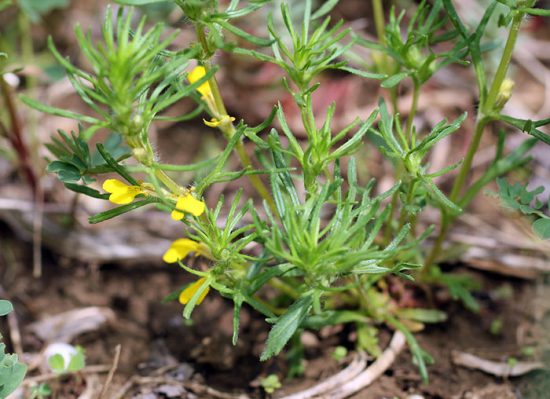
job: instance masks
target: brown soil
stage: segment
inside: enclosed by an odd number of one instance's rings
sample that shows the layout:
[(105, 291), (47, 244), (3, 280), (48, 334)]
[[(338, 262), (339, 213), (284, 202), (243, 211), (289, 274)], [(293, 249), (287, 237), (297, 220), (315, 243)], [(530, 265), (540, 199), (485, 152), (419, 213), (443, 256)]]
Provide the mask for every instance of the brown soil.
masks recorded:
[[(192, 322), (184, 322), (181, 316), (181, 305), (173, 303), (161, 304), (163, 298), (186, 283), (185, 273), (174, 267), (146, 264), (126, 266), (106, 265), (98, 269), (73, 262), (65, 262), (45, 252), (44, 276), (39, 279), (32, 278), (29, 267), (13, 267), (13, 265), (30, 265), (30, 245), (14, 238), (4, 225), (2, 229), (3, 248), (9, 247), (14, 256), (9, 264), (3, 255), (2, 284), (16, 308), (25, 352), (39, 352), (43, 344), (34, 336), (25, 332), (27, 324), (35, 320), (69, 310), (93, 305), (110, 307), (116, 314), (115, 322), (102, 330), (79, 337), (76, 343), (86, 348), (87, 365), (111, 364), (115, 346), (121, 343), (122, 353), (112, 392), (133, 377), (136, 382), (124, 397), (153, 398), (195, 396), (173, 396), (151, 388), (151, 383), (141, 385), (138, 376), (153, 376), (160, 369), (187, 374), (188, 380), (226, 392), (246, 392), (252, 397), (263, 397), (259, 384), (260, 378), (277, 373), (282, 379), (289, 369), (283, 357), (262, 364), (257, 360), (267, 333), (267, 325), (257, 313), (245, 308), (242, 317), (239, 343), (234, 348), (231, 344), (231, 302), (211, 294), (194, 313)], [(417, 336), (422, 347), (434, 357), (435, 363), (429, 367), (430, 385), (423, 385), (408, 352), (403, 352), (391, 368), (368, 389), (354, 396), (358, 398), (403, 398), (417, 393), (426, 398), (505, 398), (508, 393), (527, 398), (543, 398), (550, 373), (538, 372), (528, 377), (506, 380), (452, 365), (451, 350), (465, 351), (498, 361), (505, 361), (511, 357), (522, 359), (522, 347), (537, 346), (537, 354), (549, 357), (548, 338), (541, 333), (550, 323), (548, 316), (538, 326), (535, 319), (540, 313), (541, 288), (532, 283), (483, 274), (475, 274), (484, 287), (476, 296), (483, 308), (479, 314), (469, 312), (455, 302), (444, 300), (443, 308), (449, 315), (449, 321), (429, 327)], [(337, 345), (353, 346), (349, 339), (354, 336), (351, 329), (346, 328), (323, 339), (317, 334), (308, 334), (306, 345), (307, 368), (304, 376), (284, 383), (284, 390), (289, 392), (306, 387), (338, 371), (343, 366), (330, 356)], [(78, 380), (66, 379), (52, 384), (58, 398), (77, 397)], [(491, 323), (497, 319), (503, 321), (499, 333), (491, 333)], [(386, 342), (390, 332), (383, 332)], [(7, 332), (7, 326), (2, 324), (2, 331)]]

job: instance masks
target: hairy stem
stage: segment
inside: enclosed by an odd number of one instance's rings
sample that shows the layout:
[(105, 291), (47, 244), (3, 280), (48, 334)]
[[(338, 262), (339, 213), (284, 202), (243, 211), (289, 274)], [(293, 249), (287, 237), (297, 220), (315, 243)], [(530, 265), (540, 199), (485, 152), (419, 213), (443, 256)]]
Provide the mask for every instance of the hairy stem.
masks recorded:
[[(213, 74), (208, 81), (213, 96), (216, 109), (211, 111), (221, 114), (213, 116), (220, 118), (228, 114), (216, 79)], [(259, 176), (255, 175), (248, 175), (248, 178), (254, 188), (261, 197), (269, 206), (274, 212), (277, 208), (267, 188)], [(236, 145), (235, 150), (243, 167), (247, 169), (253, 168), (253, 164), (244, 147), (242, 140), (240, 140)], [(221, 124), (219, 128), (222, 132), (228, 141), (235, 133), (235, 126), (230, 122)], [(196, 32), (200, 42), (204, 50), (207, 54), (210, 52), (203, 27), (197, 26)], [(204, 64), (205, 70), (208, 72), (211, 68), (210, 64), (207, 60)]]

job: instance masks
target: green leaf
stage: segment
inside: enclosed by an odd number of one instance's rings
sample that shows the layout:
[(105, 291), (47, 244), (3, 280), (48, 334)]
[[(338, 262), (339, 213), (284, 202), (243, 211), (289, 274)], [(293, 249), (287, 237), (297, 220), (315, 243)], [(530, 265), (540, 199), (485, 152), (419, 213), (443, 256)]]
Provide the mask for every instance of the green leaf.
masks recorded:
[(68, 365), (67, 366), (67, 371), (72, 372), (77, 372), (81, 370), (85, 367), (85, 355), (84, 350), (82, 347), (78, 346), (75, 348), (77, 349), (77, 353), (72, 356)]
[(47, 165), (46, 171), (57, 174), (58, 178), (64, 183), (71, 183), (78, 182), (82, 176), (79, 169), (75, 166), (67, 162), (61, 161), (54, 161)]
[(422, 180), (422, 181), (434, 200), (441, 206), (445, 208), (450, 212), (455, 215), (461, 214), (462, 210), (459, 206), (449, 199), (437, 186), (431, 179), (426, 178)]
[(17, 0), (21, 9), (33, 22), (37, 22), (41, 16), (46, 14), (52, 10), (58, 8), (63, 8), (69, 6), (69, 0)]
[(95, 224), (118, 216), (141, 207), (158, 202), (157, 198), (147, 198), (141, 201), (136, 201), (129, 204), (125, 205), (91, 216), (88, 220), (90, 224)]
[(424, 323), (439, 323), (447, 320), (447, 314), (444, 312), (439, 310), (433, 309), (411, 308), (405, 309), (399, 309), (396, 314), (401, 318), (412, 320)]
[(205, 291), (209, 289), (212, 283), (212, 279), (209, 275), (204, 281), (196, 291), (193, 295), (189, 301), (185, 306), (183, 312), (183, 317), (188, 320), (191, 316), (191, 314), (196, 306), (199, 299)]
[(66, 181), (65, 186), (65, 187), (72, 191), (79, 193), (84, 194), (91, 197), (101, 199), (108, 199), (110, 195), (109, 193), (102, 193), (90, 187), (85, 186), (72, 183), (67, 183)]
[(405, 335), (407, 342), (415, 363), (419, 370), (421, 376), (424, 383), (428, 384), (428, 374), (427, 370), (426, 363), (433, 363), (433, 358), (425, 351), (421, 348), (414, 336), (402, 323), (390, 315), (387, 320), (396, 327), (400, 331)]
[(267, 340), (266, 347), (261, 355), (261, 360), (264, 361), (279, 353), (301, 325), (312, 307), (313, 301), (313, 292), (308, 292), (295, 301), (282, 316), (281, 315), (271, 330)]
[(239, 37), (249, 42), (259, 46), (264, 47), (270, 46), (273, 42), (273, 40), (261, 38), (252, 35), (244, 31), (225, 21), (220, 19), (217, 19), (213, 21), (218, 24), (227, 30)]
[(550, 9), (530, 8), (525, 8), (521, 10), (527, 13), (528, 14), (538, 16), (550, 17)]
[(27, 366), (19, 362), (16, 354), (5, 354), (5, 345), (0, 342), (0, 398), (6, 398), (11, 393), (20, 385), (24, 378), (27, 370)]
[(320, 18), (327, 14), (338, 4), (339, 0), (326, 0), (311, 16), (311, 20), (319, 19)]
[(375, 73), (364, 71), (354, 68), (346, 66), (345, 66), (337, 68), (340, 70), (345, 71), (364, 78), (370, 79), (374, 79), (378, 80), (387, 78), (387, 75), (378, 73)]
[(22, 102), (30, 107), (42, 112), (83, 122), (96, 125), (101, 124), (101, 120), (88, 116), (79, 114), (66, 110), (54, 107), (49, 106), (37, 101), (32, 99), (29, 97), (22, 95), (20, 97)]
[(0, 316), (4, 316), (8, 314), (13, 311), (13, 306), (10, 301), (4, 300), (0, 300)]
[(390, 88), (394, 87), (410, 75), (408, 72), (402, 72), (397, 74), (396, 74), (389, 77), (382, 81), (381, 86), (381, 87), (386, 88)]
[(118, 163), (104, 146), (102, 143), (98, 143), (96, 147), (98, 151), (101, 155), (107, 164), (113, 168), (113, 170), (117, 172), (120, 176), (127, 180), (131, 185), (139, 185), (137, 181), (129, 174), (123, 166)]
[(48, 363), (51, 369), (55, 372), (56, 372), (60, 373), (65, 371), (65, 364), (63, 356), (61, 354), (57, 353), (58, 354), (53, 355), (48, 358)]
[(245, 299), (243, 295), (238, 293), (234, 296), (233, 300), (234, 304), (233, 321), (233, 327), (232, 344), (235, 345), (237, 344), (239, 332), (240, 314), (241, 307), (244, 300)]
[(534, 230), (539, 237), (543, 239), (550, 239), (550, 219), (544, 218), (543, 218), (536, 220), (532, 225), (533, 230)]

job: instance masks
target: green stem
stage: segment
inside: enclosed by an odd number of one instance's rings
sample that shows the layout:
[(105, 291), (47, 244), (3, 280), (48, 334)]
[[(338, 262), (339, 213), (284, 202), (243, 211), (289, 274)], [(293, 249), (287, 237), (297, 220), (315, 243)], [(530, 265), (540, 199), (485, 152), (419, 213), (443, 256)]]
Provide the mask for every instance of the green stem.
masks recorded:
[(181, 195), (184, 191), (183, 188), (173, 181), (163, 170), (155, 168), (154, 171), (156, 176), (171, 192), (173, 194), (177, 196)]
[(385, 28), (384, 13), (383, 9), (382, 0), (373, 0), (373, 11), (374, 17), (375, 27), (379, 42), (383, 45), (385, 44)]
[(442, 247), (448, 231), (450, 223), (448, 216), (444, 210), (441, 210), (441, 224), (440, 231), (433, 246), (432, 247), (430, 253), (426, 259), (425, 264), (421, 272), (423, 276), (428, 276), (431, 269), (431, 266), (435, 263), (441, 253)]
[[(478, 112), (476, 125), (473, 137), (465, 158), (458, 175), (455, 181), (449, 199), (456, 203), (465, 185), (467, 177), (471, 170), (473, 159), (479, 147), (483, 133), (486, 127), (492, 120), (500, 89), (507, 73), (517, 39), (520, 27), (524, 14), (519, 12), (514, 17), (500, 61), (488, 94)], [(448, 215), (444, 210), (441, 210), (441, 228), (438, 236), (426, 260), (423, 274), (427, 274), (431, 265), (436, 261), (441, 252), (443, 244), (450, 226), (457, 217)]]
[[(210, 110), (216, 118), (220, 119), (224, 116), (228, 115), (216, 78), (213, 74), (208, 81), (214, 100), (215, 110)], [(273, 211), (277, 210), (275, 204), (267, 188), (259, 176), (255, 175), (248, 175), (249, 180), (257, 192)], [(253, 168), (253, 164), (244, 147), (241, 139), (236, 145), (235, 149), (242, 165), (246, 169)], [(196, 29), (197, 36), (206, 54), (211, 54), (206, 38), (204, 30), (201, 26), (197, 26)], [(231, 123), (222, 123), (219, 127), (226, 139), (230, 140), (235, 133), (235, 126)], [(209, 61), (204, 61), (204, 67), (207, 73), (211, 69), (211, 65)]]
[(479, 147), (483, 133), (487, 124), (490, 120), (487, 118), (483, 118), (477, 122), (475, 129), (474, 135), (471, 143), (469, 147), (465, 158), (458, 175), (454, 182), (452, 190), (449, 198), (452, 202), (456, 201), (466, 181), (466, 179), (470, 171), (473, 159)]
[(420, 86), (419, 82), (415, 79), (413, 79), (413, 90), (412, 103), (410, 111), (407, 119), (405, 131), (409, 140), (410, 148), (414, 147), (413, 126), (413, 122), (417, 112), (418, 107), (418, 103), (420, 92)]
[(481, 107), (482, 113), (485, 115), (489, 115), (494, 111), (494, 107), (502, 84), (506, 76), (507, 71), (509, 67), (513, 52), (517, 39), (520, 27), (524, 14), (519, 11), (513, 18), (511, 27), (502, 56), (489, 92), (485, 102)]
[(409, 185), (406, 198), (406, 204), (403, 204), (400, 213), (397, 231), (399, 231), (405, 224), (407, 218), (407, 214), (406, 207), (411, 203), (413, 199), (415, 182), (413, 180)]

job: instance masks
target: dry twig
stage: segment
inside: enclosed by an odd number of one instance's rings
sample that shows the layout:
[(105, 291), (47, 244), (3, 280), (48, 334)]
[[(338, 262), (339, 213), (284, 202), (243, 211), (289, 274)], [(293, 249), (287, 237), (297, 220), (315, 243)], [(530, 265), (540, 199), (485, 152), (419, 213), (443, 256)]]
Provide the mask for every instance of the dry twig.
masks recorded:
[(542, 369), (546, 366), (541, 362), (516, 362), (512, 363), (491, 361), (465, 352), (452, 351), (452, 360), (454, 364), (468, 368), (480, 370), (486, 373), (500, 377), (513, 377), (522, 375), (538, 369)]
[[(379, 358), (370, 366), (356, 373), (356, 365), (353, 366), (353, 372), (339, 373), (325, 381), (307, 390), (296, 393), (279, 399), (343, 399), (352, 395), (367, 387), (389, 368), (404, 347), (406, 342), (405, 336), (400, 331), (396, 331), (393, 336), (389, 345)], [(346, 370), (350, 369), (351, 365)]]
[(111, 383), (118, 366), (120, 358), (121, 350), (121, 346), (119, 343), (115, 348), (115, 354), (113, 362), (111, 369), (110, 369), (107, 377), (100, 394), (99, 399), (101, 399), (105, 398), (105, 396)]

